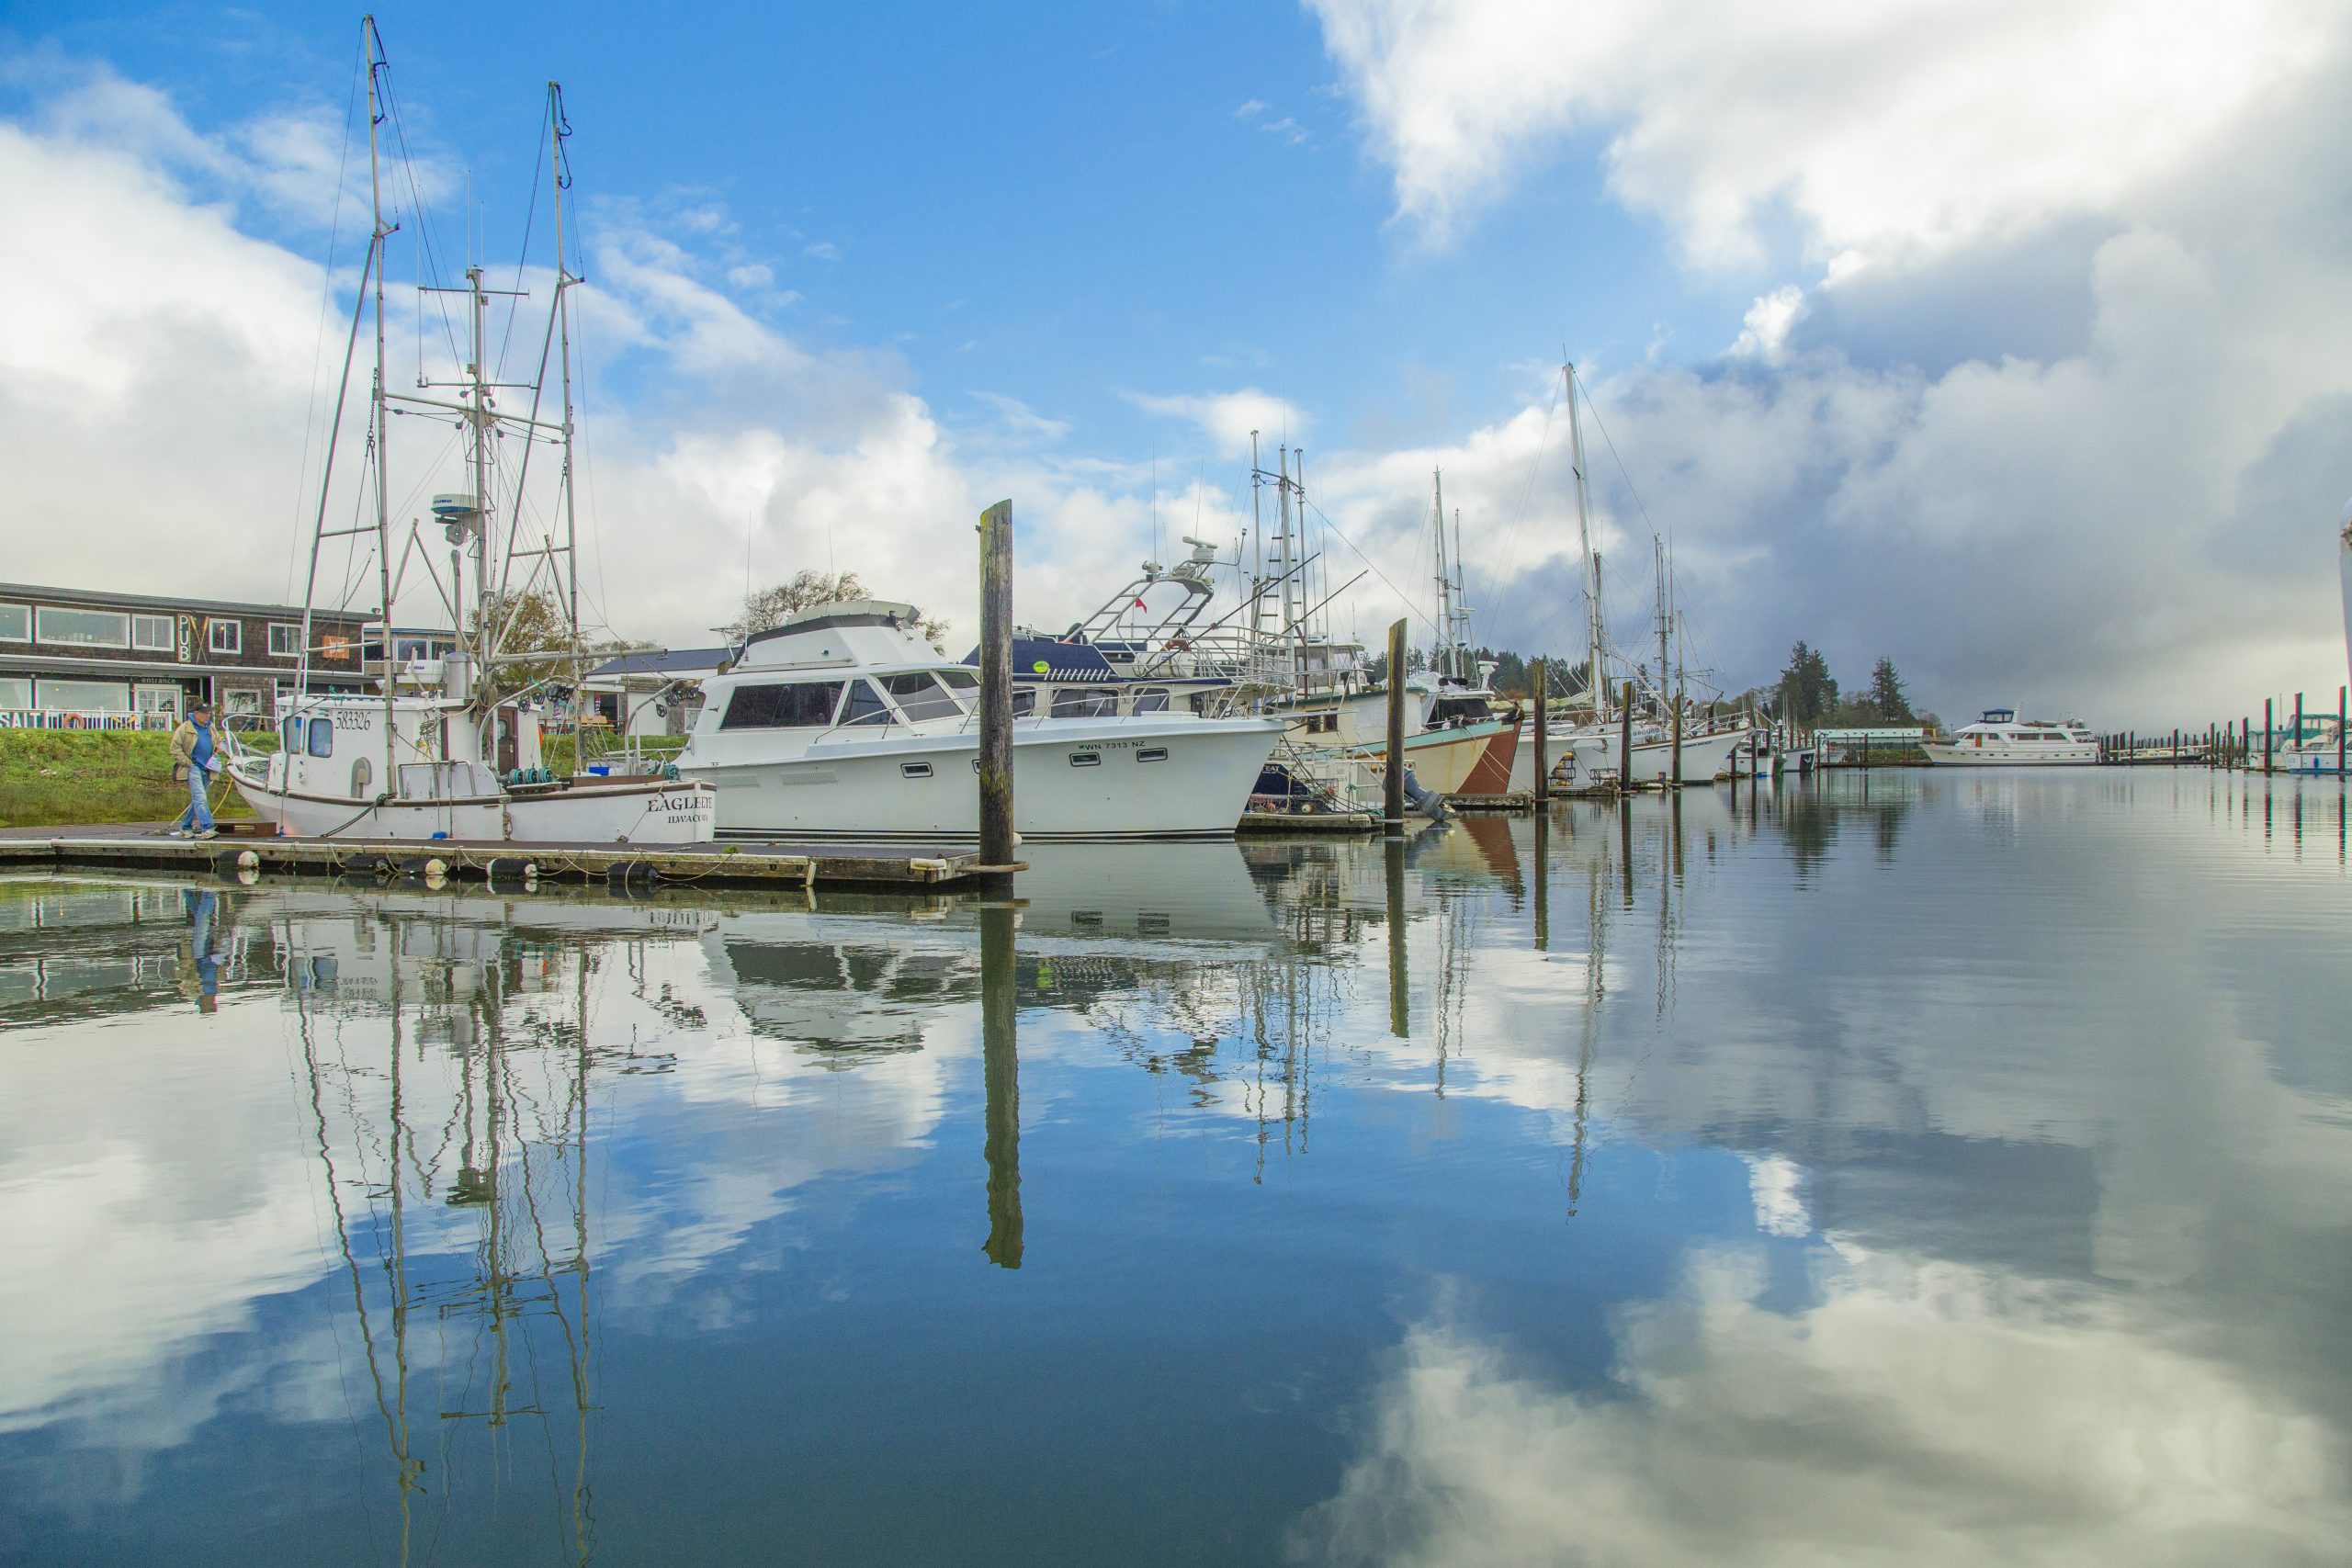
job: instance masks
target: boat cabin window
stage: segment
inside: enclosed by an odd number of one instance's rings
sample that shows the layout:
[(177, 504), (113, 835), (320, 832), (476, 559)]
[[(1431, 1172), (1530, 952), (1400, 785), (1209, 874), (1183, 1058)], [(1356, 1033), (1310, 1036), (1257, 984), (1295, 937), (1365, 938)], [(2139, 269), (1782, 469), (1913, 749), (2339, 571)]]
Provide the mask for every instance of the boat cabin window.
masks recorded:
[(1035, 687), (1023, 687), (1013, 692), (1010, 709), (1014, 716), (1029, 716), (1035, 711), (1036, 693)]
[(332, 756), (334, 749), (334, 724), (330, 717), (321, 716), (309, 719), (307, 751), (311, 757), (326, 758)]
[(843, 705), (839, 723), (844, 725), (888, 726), (893, 717), (889, 705), (869, 680), (858, 679), (849, 683), (847, 698)]
[(929, 671), (915, 671), (883, 676), (883, 684), (906, 716), (912, 721), (959, 716), (966, 711), (961, 701), (942, 685), (938, 678)]
[(1096, 717), (1115, 716), (1119, 696), (1114, 689), (1099, 687), (1071, 687), (1057, 690), (1053, 695), (1049, 715), (1056, 717)]
[(962, 669), (950, 669), (934, 671), (935, 676), (952, 691), (961, 694), (976, 693), (980, 682), (977, 671)]
[(1165, 688), (1154, 688), (1143, 689), (1136, 694), (1130, 712), (1140, 714), (1167, 712), (1170, 707), (1169, 694)]
[(294, 754), (301, 749), (303, 733), (303, 720), (299, 717), (289, 717), (281, 721), (281, 750), (288, 754)]
[(842, 682), (740, 685), (733, 690), (720, 725), (721, 729), (784, 728), (820, 728), (831, 726), (842, 687)]

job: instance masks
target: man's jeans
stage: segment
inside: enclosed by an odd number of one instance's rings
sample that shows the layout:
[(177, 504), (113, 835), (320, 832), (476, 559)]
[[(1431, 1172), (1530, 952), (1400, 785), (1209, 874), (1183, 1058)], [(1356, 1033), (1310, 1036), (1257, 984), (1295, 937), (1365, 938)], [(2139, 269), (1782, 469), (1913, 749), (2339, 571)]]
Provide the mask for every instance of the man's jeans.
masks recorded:
[(173, 824), (172, 831), (211, 831), (216, 828), (208, 799), (209, 770), (191, 765), (188, 769), (189, 806)]

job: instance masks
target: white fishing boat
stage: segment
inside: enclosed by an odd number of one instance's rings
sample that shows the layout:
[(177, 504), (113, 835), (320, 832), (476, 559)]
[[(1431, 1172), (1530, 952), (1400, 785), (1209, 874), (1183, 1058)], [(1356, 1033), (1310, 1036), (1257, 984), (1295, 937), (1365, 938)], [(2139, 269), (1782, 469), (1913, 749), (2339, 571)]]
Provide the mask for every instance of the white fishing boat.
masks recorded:
[[(683, 779), (716, 787), (718, 834), (966, 841), (978, 832), (978, 676), (972, 668), (948, 660), (919, 635), (917, 611), (905, 604), (864, 600), (810, 607), (749, 638), (736, 661), (706, 684), (707, 701), (677, 767)], [(1231, 835), (1283, 728), (1274, 717), (1212, 717), (1169, 711), (1124, 716), (1016, 717), (1012, 736), (1016, 831), (1036, 840), (1181, 838)]]
[[(578, 282), (566, 255), (567, 126), (559, 85), (549, 84), (548, 108), (553, 170), (554, 286), (536, 378), (504, 380), (486, 360), (484, 269), (469, 265), (462, 288), (420, 288), (420, 294), (464, 296), (469, 352), (457, 376), (434, 379), (420, 364), (415, 392), (390, 391), (385, 354), (386, 240), (378, 130), (387, 113), (379, 87), (386, 66), (372, 19), (363, 22), (375, 224), (354, 308), (343, 386), (359, 363), (360, 328), (373, 311), (375, 355), (359, 483), (368, 521), (345, 526), (331, 509), (343, 403), (338, 398), (313, 533), (296, 680), (277, 704), (278, 750), (266, 754), (230, 737), (223, 749), (227, 777), (256, 816), (289, 836), (662, 844), (708, 841), (715, 827), (714, 792), (664, 769), (626, 763), (559, 778), (544, 764), (541, 722), (568, 661), (572, 689), (582, 668), (576, 575), (568, 292)], [(385, 468), (390, 415), (456, 427), (466, 459), (466, 491), (434, 496), (431, 512), (450, 550), (445, 580), (413, 532), (400, 564), (421, 560), (464, 649), (426, 668), (403, 669), (387, 634), (398, 592)], [(309, 690), (314, 610), (327, 583), (350, 588), (350, 562), (321, 563), (324, 546), (337, 538), (369, 546), (387, 631), (380, 640), (379, 694), (331, 694)], [(532, 605), (551, 606), (564, 624), (557, 637), (523, 636)], [(526, 540), (517, 520), (535, 512), (547, 523), (543, 536)], [(549, 447), (537, 495), (530, 485), (533, 453)], [(502, 410), (501, 395), (528, 393), (527, 412)], [(555, 418), (543, 417), (542, 395), (557, 389)]]
[(1923, 747), (1930, 762), (1939, 765), (2039, 765), (2095, 763), (2098, 759), (2098, 739), (2078, 722), (2018, 721), (2011, 708), (1987, 709), (1978, 722), (1959, 728), (1950, 741), (1928, 743)]

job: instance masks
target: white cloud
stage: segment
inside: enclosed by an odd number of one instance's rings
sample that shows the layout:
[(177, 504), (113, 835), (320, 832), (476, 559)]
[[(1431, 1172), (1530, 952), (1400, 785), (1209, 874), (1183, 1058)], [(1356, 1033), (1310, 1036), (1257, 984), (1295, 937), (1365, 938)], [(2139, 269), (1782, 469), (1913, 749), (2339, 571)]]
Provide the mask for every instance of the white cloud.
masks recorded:
[(1743, 331), (1730, 350), (1731, 355), (1778, 363), (1784, 358), (1790, 332), (1804, 310), (1804, 290), (1794, 285), (1786, 285), (1758, 299), (1743, 318)]
[(1309, 433), (1311, 423), (1305, 411), (1287, 400), (1252, 387), (1222, 393), (1164, 395), (1127, 393), (1128, 400), (1146, 412), (1191, 423), (1216, 452), (1227, 458), (1248, 458), (1252, 431), (1259, 434), (1261, 451), (1286, 442), (1296, 445)]
[(1573, 7), (1505, 0), (1433, 6), (1405, 0), (1309, 0), (1379, 154), (1394, 170), (1399, 213), (1437, 234), (1506, 189), (1566, 137), (1606, 138), (1610, 186), (1627, 205), (1665, 217), (1691, 257), (1714, 265), (1759, 254), (1758, 222), (1783, 207), (1797, 218), (1815, 255), (1920, 255), (2015, 231), (2063, 214), (2123, 212), (2277, 93), (2329, 70), (2347, 21), (2343, 8), (2306, 0), (2257, 0), (2222, 8), (2186, 0), (2069, 0), (1988, 8), (1951, 0), (1894, 0), (1864, 7), (1824, 0), (1759, 8), (1729, 0), (1608, 0)]
[(805, 256), (826, 261), (835, 261), (841, 259), (842, 252), (832, 242), (820, 241), (805, 245), (802, 253)]

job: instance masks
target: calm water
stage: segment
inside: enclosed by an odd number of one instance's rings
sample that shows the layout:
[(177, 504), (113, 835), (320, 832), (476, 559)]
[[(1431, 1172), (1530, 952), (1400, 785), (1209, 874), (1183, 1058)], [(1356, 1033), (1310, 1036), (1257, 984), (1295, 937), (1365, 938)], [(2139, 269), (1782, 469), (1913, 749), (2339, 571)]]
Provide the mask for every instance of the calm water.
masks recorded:
[(649, 899), (55, 878), (0, 885), (0, 1558), (40, 1563), (748, 1562), (2340, 1562), (2351, 1554), (2352, 886), (2335, 788), (2145, 772), (1850, 777), (1734, 808), (1723, 795), (1453, 825), (1397, 847), (1340, 840), (1034, 852), (1022, 908), (666, 890)]

